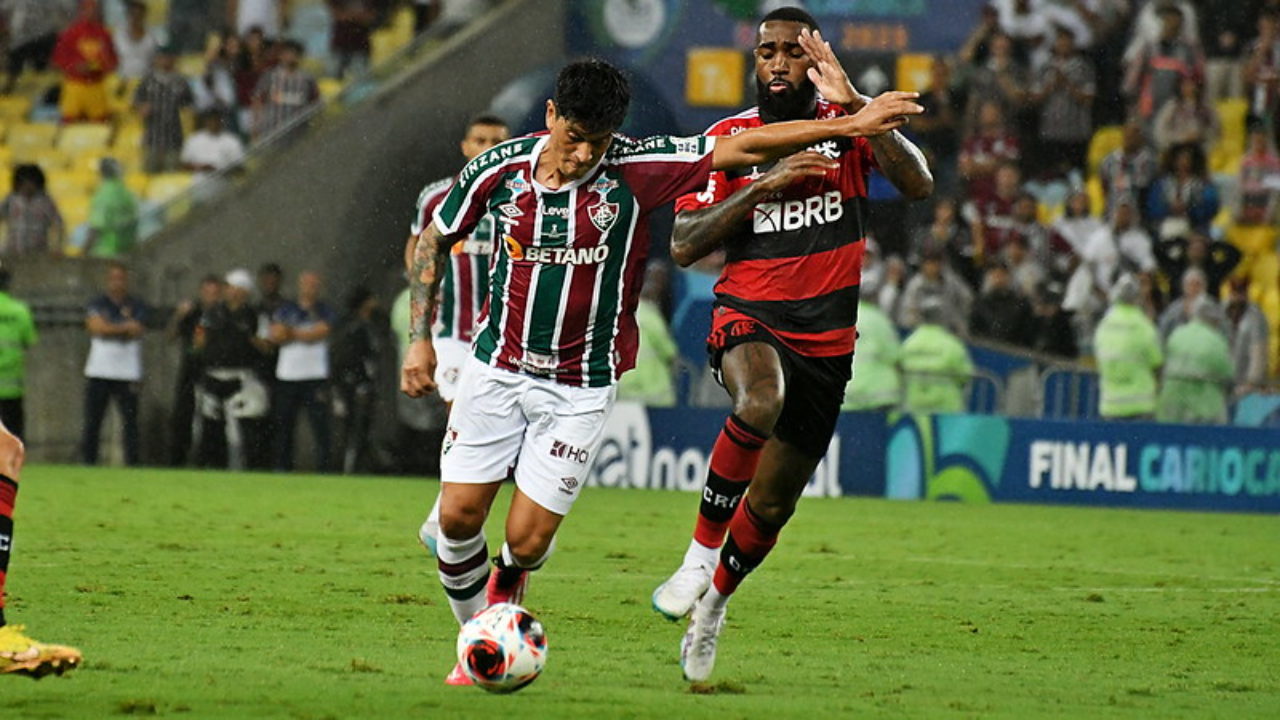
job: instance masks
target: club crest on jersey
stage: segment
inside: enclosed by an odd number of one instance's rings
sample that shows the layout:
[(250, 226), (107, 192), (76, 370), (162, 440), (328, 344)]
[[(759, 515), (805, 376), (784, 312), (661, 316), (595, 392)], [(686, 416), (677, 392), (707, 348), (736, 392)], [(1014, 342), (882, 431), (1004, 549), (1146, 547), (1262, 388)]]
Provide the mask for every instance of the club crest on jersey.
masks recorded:
[(619, 204), (608, 202), (604, 196), (601, 196), (599, 202), (587, 208), (588, 215), (594, 226), (602, 232), (608, 231), (618, 217)]

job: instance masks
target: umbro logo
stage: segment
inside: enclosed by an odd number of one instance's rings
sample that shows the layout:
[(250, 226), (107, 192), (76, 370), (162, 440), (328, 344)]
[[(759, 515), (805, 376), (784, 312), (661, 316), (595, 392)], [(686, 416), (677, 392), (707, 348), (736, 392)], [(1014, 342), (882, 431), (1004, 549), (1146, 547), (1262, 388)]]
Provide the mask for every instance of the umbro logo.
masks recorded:
[(576, 477), (569, 476), (560, 478), (561, 486), (557, 489), (561, 492), (567, 495), (573, 495), (580, 484)]

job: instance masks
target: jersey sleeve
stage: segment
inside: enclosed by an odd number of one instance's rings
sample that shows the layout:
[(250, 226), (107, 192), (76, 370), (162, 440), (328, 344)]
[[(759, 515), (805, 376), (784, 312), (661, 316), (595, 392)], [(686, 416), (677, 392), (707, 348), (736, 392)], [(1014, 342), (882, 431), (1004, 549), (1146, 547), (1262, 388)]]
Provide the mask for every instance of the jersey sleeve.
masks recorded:
[(445, 178), (429, 184), (422, 189), (417, 200), (414, 218), (410, 225), (410, 234), (416, 236), (422, 233), (432, 221), (435, 210), (444, 198), (453, 182), (453, 178)]
[(712, 171), (704, 188), (696, 192), (688, 193), (679, 197), (676, 201), (674, 207), (676, 213), (710, 207), (723, 201), (730, 196), (731, 190), (727, 176), (723, 171)]
[(467, 164), (435, 206), (431, 217), (438, 230), (445, 236), (469, 235), (487, 211), (488, 199), (502, 178), (501, 163), (494, 163), (495, 156), (492, 150), (476, 157)]
[(644, 139), (622, 150), (615, 162), (621, 166), (629, 184), (642, 208), (649, 209), (659, 207), (681, 196), (703, 188), (712, 169), (713, 153), (716, 137), (699, 135), (690, 137), (657, 136)]

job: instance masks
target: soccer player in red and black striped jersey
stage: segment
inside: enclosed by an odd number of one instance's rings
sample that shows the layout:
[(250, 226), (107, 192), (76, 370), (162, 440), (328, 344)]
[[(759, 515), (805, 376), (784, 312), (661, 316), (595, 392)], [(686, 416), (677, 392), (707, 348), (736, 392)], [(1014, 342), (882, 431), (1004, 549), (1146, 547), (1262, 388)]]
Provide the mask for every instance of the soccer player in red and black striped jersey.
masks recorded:
[[(614, 401), (617, 377), (634, 365), (637, 341), (635, 313), (646, 254), (648, 213), (680, 196), (697, 190), (711, 171), (762, 164), (817, 142), (875, 134), (922, 110), (909, 93), (888, 93), (854, 116), (777, 124), (723, 137), (654, 137), (638, 140), (615, 135), (630, 102), (629, 84), (617, 69), (599, 60), (569, 63), (557, 76), (555, 96), (546, 106), (547, 133), (513, 139), (484, 152), (466, 165), (414, 245), (411, 275), (411, 340), (402, 365), (401, 390), (414, 397), (433, 391), (436, 357), (429, 327), (449, 247), (474, 230), (485, 216), (502, 226), (491, 265), (488, 302), (449, 419), (441, 461), (442, 496), (437, 551), (440, 578), (456, 618), (462, 623), (490, 602), (519, 602), (528, 574), (546, 561), (555, 532), (581, 491)], [(506, 520), (506, 538), (490, 573), (483, 523), (499, 488), (513, 463), (516, 487)], [(459, 667), (445, 682), (466, 682)], [(819, 157), (818, 167), (835, 169), (835, 163)]]
[[(733, 399), (733, 410), (713, 448), (692, 542), (679, 570), (653, 593), (654, 608), (672, 620), (691, 614), (680, 660), (687, 679), (701, 681), (710, 676), (727, 601), (742, 580), (771, 550), (829, 443), (852, 367), (859, 283), (865, 243), (866, 188), (870, 171), (877, 166), (906, 197), (920, 200), (932, 193), (932, 176), (920, 151), (897, 131), (898, 124), (872, 137), (842, 138), (814, 145), (773, 165), (712, 173), (705, 191), (679, 199), (671, 246), (674, 259), (685, 266), (722, 247), (727, 261), (718, 283), (708, 347), (712, 367)], [(796, 8), (781, 8), (764, 16), (754, 50), (758, 106), (714, 124), (707, 135), (728, 136), (781, 121), (838, 117), (859, 111), (869, 101), (854, 89), (811, 15)]]

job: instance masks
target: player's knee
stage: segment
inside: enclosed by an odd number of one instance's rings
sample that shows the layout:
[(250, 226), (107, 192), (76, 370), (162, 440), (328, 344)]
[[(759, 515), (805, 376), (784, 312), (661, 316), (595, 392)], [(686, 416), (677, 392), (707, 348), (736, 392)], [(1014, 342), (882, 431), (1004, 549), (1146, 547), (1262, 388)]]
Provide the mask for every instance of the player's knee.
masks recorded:
[(776, 384), (770, 383), (755, 386), (748, 392), (742, 394), (735, 400), (734, 413), (752, 427), (764, 433), (771, 433), (782, 411), (785, 398), (781, 387)]
[(753, 490), (750, 508), (753, 514), (766, 523), (779, 528), (785, 525), (794, 513), (796, 506), (796, 501), (792, 498), (767, 496), (757, 497)]
[(440, 532), (446, 537), (457, 540), (472, 538), (481, 532), (485, 518), (485, 511), (479, 508), (457, 507), (446, 507), (442, 506), (439, 519)]
[(517, 565), (521, 567), (531, 568), (539, 566), (544, 562), (549, 552), (554, 533), (546, 534), (535, 532), (528, 532), (519, 537), (508, 537), (507, 544), (511, 554)]

